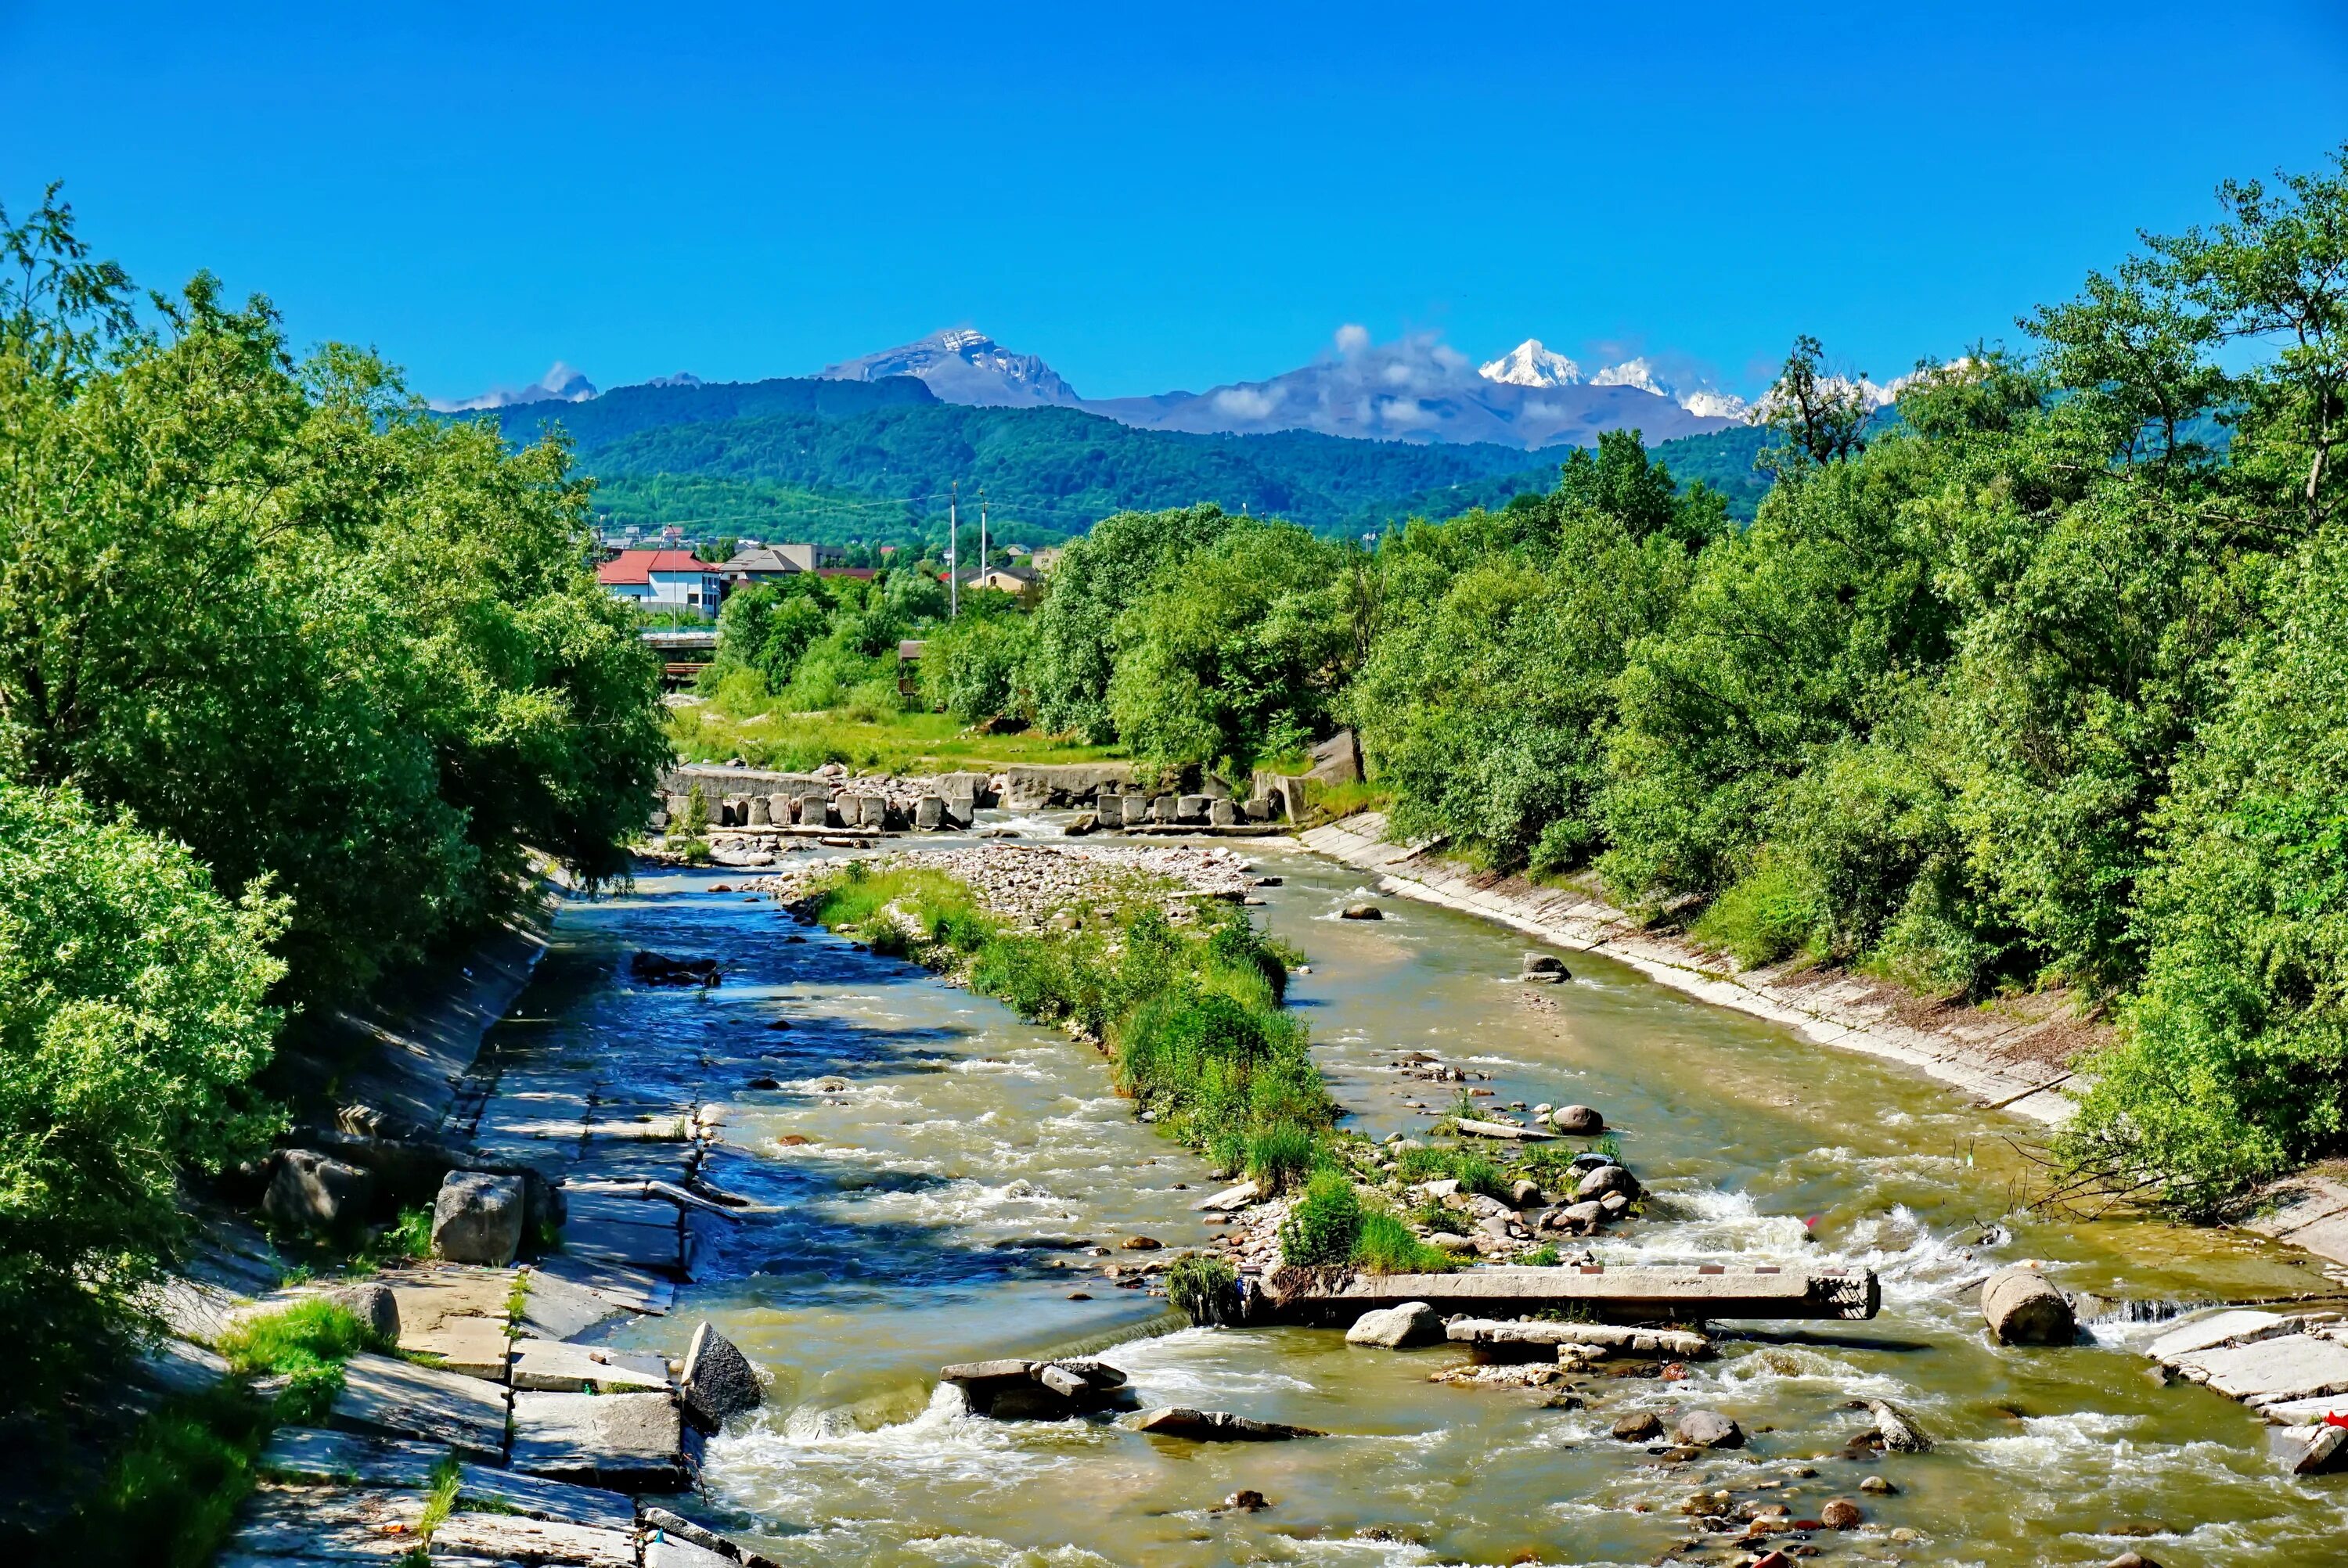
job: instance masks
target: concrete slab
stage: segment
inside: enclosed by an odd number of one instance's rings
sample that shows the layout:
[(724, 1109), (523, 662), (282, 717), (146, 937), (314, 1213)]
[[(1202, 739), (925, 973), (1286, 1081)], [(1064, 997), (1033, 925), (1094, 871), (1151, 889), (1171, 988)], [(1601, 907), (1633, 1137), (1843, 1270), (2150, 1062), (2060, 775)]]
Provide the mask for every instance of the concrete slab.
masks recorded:
[(658, 1315), (667, 1314), (674, 1303), (675, 1287), (673, 1282), (618, 1264), (558, 1255), (534, 1266), (541, 1276), (586, 1290), (616, 1307), (628, 1312)]
[(283, 1479), (336, 1482), (345, 1485), (386, 1486), (422, 1490), (430, 1486), (434, 1471), (449, 1452), (445, 1446), (426, 1442), (374, 1438), (354, 1433), (306, 1428), (283, 1428), (273, 1435), (256, 1462), (263, 1473)]
[(489, 1317), (502, 1323), (516, 1276), (515, 1269), (481, 1267), (453, 1264), (385, 1270), (376, 1277), (392, 1288), (398, 1302), (403, 1334), (428, 1332), (451, 1317)]
[(495, 1382), (506, 1381), (510, 1345), (504, 1319), (460, 1317), (444, 1319), (438, 1327), (414, 1335), (403, 1329), (398, 1346), (404, 1352), (432, 1357), (443, 1368)]
[(676, 1402), (664, 1394), (635, 1393), (603, 1395), (524, 1392), (515, 1396), (511, 1468), (533, 1474), (586, 1481), (629, 1491), (681, 1490), (688, 1481), (682, 1417)]
[(529, 1516), (615, 1530), (632, 1529), (637, 1514), (633, 1498), (613, 1491), (468, 1463), (459, 1467), (459, 1498), (476, 1503), (494, 1503)]
[(515, 1341), (510, 1380), (518, 1390), (553, 1392), (669, 1392), (671, 1387), (664, 1362), (656, 1356), (640, 1355), (544, 1339), (526, 1338)]
[(625, 1309), (581, 1286), (533, 1268), (527, 1273), (528, 1290), (519, 1330), (527, 1335), (545, 1339), (571, 1339), (605, 1319), (623, 1314)]
[(644, 1568), (741, 1568), (733, 1559), (669, 1535), (659, 1535), (647, 1541), (644, 1549)]
[(453, 1447), (468, 1454), (496, 1460), (503, 1457), (509, 1395), (502, 1386), (462, 1374), (422, 1367), (385, 1356), (365, 1353), (351, 1358), (345, 1367), (345, 1386), (330, 1416), (331, 1424), (341, 1430), (423, 1440)]
[(2168, 1331), (2147, 1347), (2146, 1353), (2155, 1360), (2168, 1363), (2188, 1355), (2228, 1346), (2251, 1342), (2293, 1331), (2295, 1322), (2281, 1315), (2250, 1309), (2228, 1309), (2191, 1319)]
[(2260, 1412), (2264, 1419), (2278, 1425), (2301, 1425), (2320, 1422), (2328, 1415), (2336, 1414), (2348, 1418), (2348, 1395), (2326, 1395), (2305, 1399), (2283, 1400), (2260, 1407)]
[(641, 1225), (675, 1224), (679, 1206), (669, 1200), (644, 1195), (647, 1183), (632, 1184), (632, 1192), (576, 1191), (566, 1185), (566, 1205), (569, 1224), (602, 1220)]
[(1450, 1274), (1349, 1275), (1322, 1281), (1285, 1296), (1251, 1295), (1249, 1322), (1349, 1326), (1365, 1310), (1423, 1300), (1440, 1314), (1502, 1318), (1566, 1307), (1633, 1322), (1695, 1318), (1870, 1320), (1880, 1307), (1879, 1282), (1872, 1270), (1862, 1269), (1706, 1266), (1614, 1267), (1596, 1266), (1488, 1267)]
[(606, 1220), (572, 1221), (562, 1231), (562, 1247), (567, 1255), (606, 1261), (653, 1271), (677, 1272), (683, 1266), (683, 1234), (673, 1208), (666, 1225), (634, 1224)]
[(223, 1548), (223, 1562), (235, 1558), (300, 1559), (314, 1562), (395, 1563), (418, 1547), (426, 1501), (422, 1492), (382, 1488), (345, 1488), (263, 1483), (243, 1505), (236, 1530)]
[(2332, 1339), (2306, 1334), (2294, 1334), (2235, 1347), (2220, 1348), (2178, 1358), (2174, 1365), (2180, 1373), (2231, 1398), (2257, 1406), (2348, 1392), (2348, 1348)]
[(513, 1514), (459, 1512), (453, 1512), (435, 1530), (431, 1542), (436, 1558), (445, 1553), (469, 1553), (492, 1560), (593, 1568), (636, 1568), (637, 1555), (633, 1529), (609, 1529)]

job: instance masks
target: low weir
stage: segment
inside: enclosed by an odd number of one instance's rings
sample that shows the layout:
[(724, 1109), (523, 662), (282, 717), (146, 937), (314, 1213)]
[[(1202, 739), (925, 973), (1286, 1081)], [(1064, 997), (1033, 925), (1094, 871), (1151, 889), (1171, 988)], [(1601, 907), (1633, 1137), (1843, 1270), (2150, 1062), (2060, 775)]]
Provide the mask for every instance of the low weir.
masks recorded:
[(1248, 1295), (1245, 1322), (1344, 1327), (1367, 1311), (1422, 1301), (1442, 1316), (1506, 1317), (1560, 1310), (1585, 1312), (1595, 1321), (1633, 1323), (1745, 1319), (1873, 1319), (1881, 1307), (1881, 1288), (1874, 1270), (1863, 1268), (1800, 1269), (1764, 1264), (1755, 1266), (1489, 1267), (1443, 1274), (1376, 1274), (1289, 1270)]

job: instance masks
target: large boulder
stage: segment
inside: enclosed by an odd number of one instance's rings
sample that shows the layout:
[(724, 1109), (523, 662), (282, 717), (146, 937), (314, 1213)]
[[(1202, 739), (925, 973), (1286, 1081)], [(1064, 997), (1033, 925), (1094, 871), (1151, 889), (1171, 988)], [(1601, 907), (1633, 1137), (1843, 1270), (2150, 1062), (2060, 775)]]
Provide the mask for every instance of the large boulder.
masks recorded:
[(1365, 1312), (1346, 1333), (1347, 1343), (1399, 1349), (1443, 1340), (1446, 1327), (1430, 1305), (1424, 1302), (1407, 1302), (1393, 1307)]
[(1706, 1409), (1694, 1409), (1683, 1414), (1674, 1425), (1673, 1437), (1682, 1445), (1699, 1448), (1740, 1448), (1745, 1443), (1745, 1433), (1736, 1421), (1722, 1413)]
[(1529, 951), (1524, 954), (1521, 974), (1523, 980), (1539, 983), (1560, 983), (1570, 978), (1563, 960), (1554, 954), (1540, 951)]
[(265, 1214), (277, 1224), (293, 1228), (324, 1230), (337, 1228), (362, 1219), (375, 1185), (368, 1171), (307, 1149), (286, 1149), (280, 1153), (262, 1206)]
[(431, 1237), (434, 1255), (449, 1261), (501, 1266), (513, 1261), (522, 1238), (527, 1205), (523, 1178), (471, 1171), (453, 1171), (445, 1178), (434, 1205)]
[(380, 1347), (387, 1348), (396, 1345), (400, 1335), (400, 1319), (396, 1297), (390, 1286), (380, 1283), (369, 1282), (327, 1291), (326, 1299), (349, 1310), (374, 1337)]
[(1572, 1135), (1593, 1136), (1605, 1131), (1605, 1121), (1601, 1113), (1587, 1105), (1570, 1104), (1560, 1108), (1550, 1115), (1551, 1125), (1560, 1132)]
[(2013, 1266), (1993, 1273), (1982, 1286), (1982, 1312), (1993, 1336), (2002, 1343), (2026, 1345), (2069, 1345), (2075, 1337), (2075, 1321), (2071, 1301), (2036, 1269)]
[(680, 959), (649, 950), (636, 950), (630, 959), (631, 975), (639, 982), (651, 985), (714, 986), (720, 982), (719, 964), (714, 959)]
[(1317, 1430), (1253, 1419), (1227, 1412), (1204, 1410), (1185, 1407), (1161, 1407), (1144, 1411), (1129, 1421), (1134, 1429), (1148, 1434), (1205, 1441), (1254, 1441), (1281, 1440), (1327, 1435)]
[(1597, 1166), (1583, 1175), (1577, 1185), (1575, 1194), (1577, 1202), (1597, 1202), (1611, 1194), (1620, 1194), (1627, 1200), (1637, 1198), (1641, 1189), (1636, 1178), (1625, 1168), (1617, 1163)]
[(1369, 921), (1379, 921), (1385, 918), (1383, 910), (1377, 905), (1367, 903), (1358, 903), (1344, 907), (1340, 912), (1340, 917), (1348, 920)]
[(753, 1366), (739, 1349), (705, 1320), (697, 1326), (683, 1365), (679, 1386), (687, 1412), (704, 1430), (715, 1431), (729, 1415), (756, 1408), (762, 1400), (763, 1388)]

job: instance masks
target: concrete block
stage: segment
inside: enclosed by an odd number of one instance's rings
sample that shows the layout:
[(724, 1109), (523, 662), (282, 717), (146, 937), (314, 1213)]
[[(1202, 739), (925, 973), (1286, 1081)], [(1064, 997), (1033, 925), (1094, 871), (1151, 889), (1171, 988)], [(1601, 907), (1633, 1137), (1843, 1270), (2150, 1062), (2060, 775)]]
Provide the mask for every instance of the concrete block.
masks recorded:
[(461, 1452), (495, 1460), (503, 1455), (509, 1396), (503, 1386), (464, 1375), (365, 1352), (350, 1358), (345, 1368), (345, 1386), (328, 1419), (333, 1427), (345, 1431), (417, 1439), (458, 1449)]
[(537, 1475), (589, 1481), (618, 1491), (679, 1491), (689, 1482), (682, 1417), (677, 1403), (666, 1394), (633, 1393), (605, 1395), (523, 1392), (514, 1396), (511, 1468)]

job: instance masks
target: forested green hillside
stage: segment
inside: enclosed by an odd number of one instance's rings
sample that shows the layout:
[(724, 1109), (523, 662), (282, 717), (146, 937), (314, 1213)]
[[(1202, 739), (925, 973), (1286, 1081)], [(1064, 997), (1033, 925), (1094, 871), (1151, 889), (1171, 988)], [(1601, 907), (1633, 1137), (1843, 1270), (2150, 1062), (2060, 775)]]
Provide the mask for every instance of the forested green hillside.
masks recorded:
[[(1077, 532), (1116, 511), (1213, 504), (1230, 512), (1283, 517), (1327, 536), (1368, 533), (1409, 517), (1444, 518), (1552, 487), (1567, 447), (1532, 453), (1498, 446), (1371, 442), (1300, 432), (1245, 437), (1145, 431), (1069, 408), (972, 408), (936, 403), (922, 384), (901, 376), (873, 383), (768, 381), (736, 388), (623, 388), (583, 405), (535, 405), (495, 415), (510, 436), (559, 424), (575, 441), (581, 468), (598, 477), (595, 512), (608, 527), (680, 525), (690, 533), (919, 542), (942, 538), (950, 487), (958, 483), (966, 504), (983, 488), (1003, 538), (1037, 543)], [(1749, 517), (1766, 482), (1750, 467), (1760, 433), (1741, 428), (1664, 445), (1662, 458), (1723, 490), (1735, 516)]]

